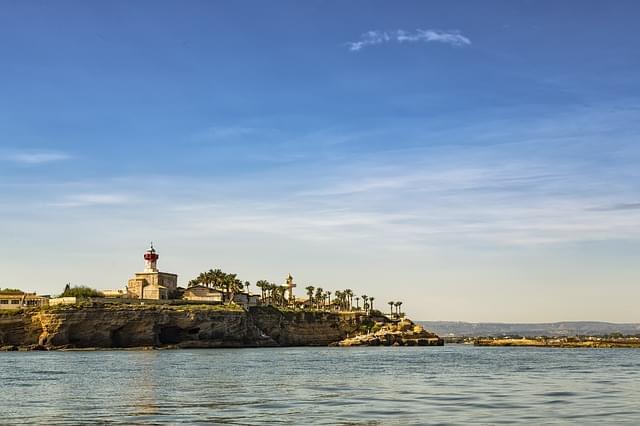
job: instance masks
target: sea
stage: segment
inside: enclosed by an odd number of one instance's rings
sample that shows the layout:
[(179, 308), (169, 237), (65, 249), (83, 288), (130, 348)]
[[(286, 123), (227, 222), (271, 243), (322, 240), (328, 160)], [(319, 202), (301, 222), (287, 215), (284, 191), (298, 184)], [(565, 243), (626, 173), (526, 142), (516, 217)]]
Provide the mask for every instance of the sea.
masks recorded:
[(640, 349), (586, 349), (483, 347), (450, 345), (443, 347), (384, 347), (340, 348), (318, 347), (239, 349), (74, 351), (68, 352), (0, 352), (0, 424), (86, 425), (91, 424), (136, 425), (193, 424), (288, 424), (366, 425), (495, 424), (640, 424)]

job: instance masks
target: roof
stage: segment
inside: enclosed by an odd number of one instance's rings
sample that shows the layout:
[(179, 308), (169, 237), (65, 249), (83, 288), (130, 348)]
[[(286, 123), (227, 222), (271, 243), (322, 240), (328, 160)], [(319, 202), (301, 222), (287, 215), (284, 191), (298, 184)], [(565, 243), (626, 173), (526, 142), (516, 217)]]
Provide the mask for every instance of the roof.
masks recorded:
[(191, 290), (200, 288), (205, 289), (209, 291), (214, 292), (224, 293), (224, 291), (220, 289), (209, 287), (202, 285), (196, 285), (187, 288), (183, 291), (189, 291)]

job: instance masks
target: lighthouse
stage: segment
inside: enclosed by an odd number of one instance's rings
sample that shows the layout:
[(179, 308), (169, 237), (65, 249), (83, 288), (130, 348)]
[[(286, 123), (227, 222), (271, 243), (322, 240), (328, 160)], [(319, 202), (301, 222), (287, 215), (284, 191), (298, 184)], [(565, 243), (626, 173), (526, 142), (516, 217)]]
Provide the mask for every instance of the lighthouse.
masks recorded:
[(153, 246), (153, 242), (151, 242), (150, 247), (144, 254), (145, 266), (144, 272), (158, 272), (157, 265), (157, 261), (159, 256)]
[(139, 273), (135, 273), (135, 276), (128, 281), (127, 290), (128, 297), (139, 299), (169, 299), (176, 296), (177, 286), (177, 275), (172, 273), (162, 272), (158, 270), (157, 263), (159, 256), (152, 242), (150, 246), (144, 253), (144, 271)]

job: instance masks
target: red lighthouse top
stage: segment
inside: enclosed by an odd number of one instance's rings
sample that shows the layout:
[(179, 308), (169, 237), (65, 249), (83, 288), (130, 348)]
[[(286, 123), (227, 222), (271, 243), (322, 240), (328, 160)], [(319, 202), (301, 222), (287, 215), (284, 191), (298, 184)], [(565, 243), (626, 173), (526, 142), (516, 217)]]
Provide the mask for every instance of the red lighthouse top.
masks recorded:
[(153, 243), (151, 243), (150, 248), (145, 252), (144, 257), (145, 260), (151, 262), (156, 262), (159, 257), (159, 256), (156, 252), (153, 246)]

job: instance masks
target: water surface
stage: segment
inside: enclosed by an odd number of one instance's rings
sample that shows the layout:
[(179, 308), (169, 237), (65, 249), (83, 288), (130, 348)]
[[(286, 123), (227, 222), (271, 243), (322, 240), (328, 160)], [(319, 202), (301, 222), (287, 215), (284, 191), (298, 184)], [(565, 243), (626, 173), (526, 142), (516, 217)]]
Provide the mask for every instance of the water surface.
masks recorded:
[(301, 348), (70, 352), (0, 353), (0, 423), (23, 424), (217, 424), (488, 424), (522, 422), (532, 424), (603, 424), (640, 422), (640, 350), (616, 349), (489, 348), (452, 345), (444, 347), (335, 348)]

